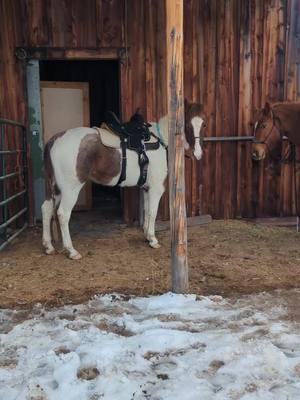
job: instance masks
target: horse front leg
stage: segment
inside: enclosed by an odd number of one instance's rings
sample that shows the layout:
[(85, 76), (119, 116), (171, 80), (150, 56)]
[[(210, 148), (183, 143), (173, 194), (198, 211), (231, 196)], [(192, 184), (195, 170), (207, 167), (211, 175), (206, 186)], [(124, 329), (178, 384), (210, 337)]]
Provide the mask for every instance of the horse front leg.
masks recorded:
[(149, 245), (153, 248), (159, 248), (160, 246), (157, 239), (155, 235), (155, 224), (158, 208), (159, 203), (163, 193), (164, 193), (164, 186), (162, 185), (158, 185), (156, 186), (154, 185), (149, 188), (148, 194), (149, 198), (148, 203), (148, 229), (146, 235), (147, 240), (149, 241)]
[(77, 260), (83, 258), (80, 254), (73, 246), (69, 230), (69, 222), (72, 210), (77, 200), (80, 191), (83, 185), (81, 184), (73, 188), (69, 188), (65, 187), (61, 195), (61, 201), (58, 209), (57, 214), (59, 221), (62, 236), (63, 244), (64, 248), (68, 251), (70, 259)]
[(149, 225), (149, 195), (148, 190), (144, 190), (143, 192), (144, 200), (144, 220), (143, 227), (144, 235), (148, 241), (147, 236)]

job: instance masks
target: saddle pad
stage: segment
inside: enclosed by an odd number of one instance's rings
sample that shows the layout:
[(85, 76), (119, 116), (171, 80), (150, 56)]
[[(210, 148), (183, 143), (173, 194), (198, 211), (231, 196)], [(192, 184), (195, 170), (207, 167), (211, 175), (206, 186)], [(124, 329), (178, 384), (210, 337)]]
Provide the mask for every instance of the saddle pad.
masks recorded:
[(121, 142), (119, 136), (112, 131), (110, 129), (104, 122), (99, 129), (98, 127), (95, 128), (99, 134), (102, 142), (104, 146), (112, 148), (119, 149), (121, 148)]
[[(96, 127), (93, 128), (97, 130), (97, 131), (100, 136), (102, 142), (104, 146), (112, 148), (119, 149), (121, 148), (121, 142), (119, 136), (115, 133), (104, 123), (102, 123), (100, 128)], [(151, 136), (150, 141), (146, 142), (149, 143), (154, 143), (158, 140)]]

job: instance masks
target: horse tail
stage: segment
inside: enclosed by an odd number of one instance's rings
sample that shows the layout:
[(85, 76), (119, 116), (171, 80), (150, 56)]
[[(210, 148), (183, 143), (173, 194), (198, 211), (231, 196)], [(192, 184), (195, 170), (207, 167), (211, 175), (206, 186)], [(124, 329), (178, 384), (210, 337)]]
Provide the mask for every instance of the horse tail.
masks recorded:
[(56, 183), (54, 170), (51, 157), (51, 150), (53, 146), (54, 142), (56, 138), (56, 135), (50, 139), (46, 144), (44, 150), (44, 165), (45, 173), (46, 195), (46, 199), (51, 200), (49, 199), (53, 199), (54, 204), (55, 202), (55, 196), (61, 193)]
[(64, 133), (62, 132), (53, 136), (46, 144), (44, 148), (44, 161), (45, 179), (46, 199), (52, 201), (52, 209), (51, 228), (51, 235), (54, 241), (58, 241), (62, 239), (60, 227), (57, 214), (57, 210), (58, 204), (56, 204), (56, 197), (61, 193), (59, 188), (56, 182), (54, 170), (51, 157), (51, 150), (56, 139)]

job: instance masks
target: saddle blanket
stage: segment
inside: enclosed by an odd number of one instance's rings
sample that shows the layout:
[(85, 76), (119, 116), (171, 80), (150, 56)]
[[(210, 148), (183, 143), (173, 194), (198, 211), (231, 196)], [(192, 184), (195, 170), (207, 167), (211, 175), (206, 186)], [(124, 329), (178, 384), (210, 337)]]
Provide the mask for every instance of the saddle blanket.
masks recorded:
[[(104, 146), (116, 149), (121, 149), (121, 141), (119, 136), (115, 133), (104, 123), (102, 123), (100, 128), (98, 127), (93, 127), (98, 133)], [(151, 136), (150, 141), (147, 141), (147, 143), (154, 143), (158, 140), (155, 138)]]

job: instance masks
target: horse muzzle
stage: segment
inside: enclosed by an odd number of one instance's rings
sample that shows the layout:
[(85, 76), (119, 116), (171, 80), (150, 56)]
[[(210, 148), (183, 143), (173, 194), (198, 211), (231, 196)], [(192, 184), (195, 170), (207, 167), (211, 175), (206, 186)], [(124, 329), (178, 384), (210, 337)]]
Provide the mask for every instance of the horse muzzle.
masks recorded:
[(194, 150), (193, 155), (194, 153), (194, 157), (198, 160), (200, 160), (202, 157), (203, 153), (202, 149), (196, 149), (198, 150)]
[(264, 150), (254, 150), (252, 153), (252, 159), (256, 161), (260, 161), (264, 159), (266, 155)]
[(198, 160), (200, 160), (202, 158), (203, 152), (200, 142), (201, 142), (199, 137), (195, 138), (195, 144), (193, 153), (195, 158)]

